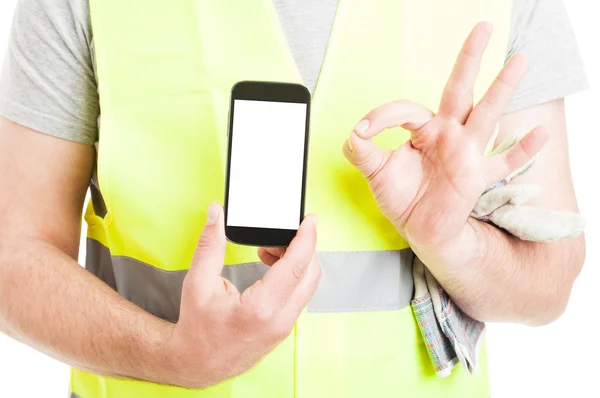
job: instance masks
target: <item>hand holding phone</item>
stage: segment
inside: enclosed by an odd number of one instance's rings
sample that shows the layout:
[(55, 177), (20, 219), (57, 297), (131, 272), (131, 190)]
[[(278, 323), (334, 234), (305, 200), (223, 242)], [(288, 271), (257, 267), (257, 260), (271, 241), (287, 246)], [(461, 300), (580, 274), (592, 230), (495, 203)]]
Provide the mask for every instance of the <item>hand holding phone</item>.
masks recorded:
[(253, 367), (291, 333), (298, 318), (314, 294), (319, 284), (321, 270), (315, 251), (316, 239), (315, 216), (306, 217), (299, 229), (296, 237), (285, 251), (281, 248), (269, 248), (273, 251), (270, 255), (261, 248), (259, 252), (262, 260), (270, 267), (261, 279), (240, 293), (232, 283), (221, 276), (225, 259), (224, 215), (220, 205), (212, 204), (208, 211), (206, 224), (197, 245), (190, 268), (183, 282), (180, 316), (176, 324), (168, 324), (169, 331), (166, 335), (165, 351), (173, 361), (166, 363), (159, 381), (189, 388), (206, 388), (244, 373)]
[(287, 247), (296, 234), (304, 215), (304, 208), (310, 110), (310, 94), (306, 87), (296, 84), (261, 82), (240, 82), (232, 88), (230, 110), (228, 164), (225, 201), (226, 235), (231, 242), (247, 245), (269, 247)]

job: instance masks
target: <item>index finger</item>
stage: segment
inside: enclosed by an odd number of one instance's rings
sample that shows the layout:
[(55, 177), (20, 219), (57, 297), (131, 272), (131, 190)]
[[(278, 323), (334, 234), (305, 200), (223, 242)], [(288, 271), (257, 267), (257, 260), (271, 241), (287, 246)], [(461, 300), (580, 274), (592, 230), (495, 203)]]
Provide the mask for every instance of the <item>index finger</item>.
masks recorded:
[(295, 237), (290, 244), (282, 258), (273, 265), (262, 278), (262, 288), (270, 290), (269, 296), (273, 298), (276, 302), (282, 305), (286, 303), (288, 299), (299, 285), (304, 278), (308, 268), (314, 256), (316, 245), (316, 216), (309, 214), (303, 221)]
[(416, 131), (429, 122), (434, 116), (430, 110), (423, 106), (408, 100), (399, 100), (384, 104), (370, 111), (354, 128), (354, 132), (360, 139), (369, 140), (385, 130), (399, 126), (410, 131)]

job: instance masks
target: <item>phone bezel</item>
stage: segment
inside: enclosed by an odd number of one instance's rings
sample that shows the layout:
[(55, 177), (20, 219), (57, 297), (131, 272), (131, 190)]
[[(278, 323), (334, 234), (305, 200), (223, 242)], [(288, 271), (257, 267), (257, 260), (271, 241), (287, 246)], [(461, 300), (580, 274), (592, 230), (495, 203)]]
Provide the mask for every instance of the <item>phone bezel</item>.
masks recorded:
[(311, 96), (309, 90), (304, 86), (300, 84), (259, 81), (240, 81), (233, 86), (231, 92), (228, 126), (228, 151), (224, 206), (225, 218), (225, 233), (228, 240), (236, 244), (265, 247), (287, 247), (296, 235), (297, 230), (228, 226), (227, 224), (230, 180), (230, 170), (233, 134), (233, 123), (235, 111), (235, 100), (269, 101), (276, 102), (301, 103), (307, 105), (307, 113), (305, 127), (305, 132), (301, 196), (301, 205), (299, 211), (299, 225), (304, 218), (309, 139)]

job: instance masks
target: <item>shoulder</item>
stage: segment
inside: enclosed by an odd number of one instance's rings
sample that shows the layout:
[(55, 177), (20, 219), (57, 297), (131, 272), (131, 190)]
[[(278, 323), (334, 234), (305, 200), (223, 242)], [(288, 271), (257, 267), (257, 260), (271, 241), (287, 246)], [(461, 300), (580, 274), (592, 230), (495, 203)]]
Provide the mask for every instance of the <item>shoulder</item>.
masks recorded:
[(552, 37), (559, 37), (566, 32), (571, 33), (571, 24), (563, 0), (514, 0), (513, 3), (511, 33), (511, 48), (518, 50), (524, 47), (530, 47), (536, 44), (536, 40), (547, 42)]
[(529, 58), (531, 68), (517, 89), (511, 102), (506, 112), (515, 111), (530, 106), (565, 97), (587, 88), (587, 81), (576, 38), (563, 0), (514, 0), (513, 4), (511, 34), (507, 54), (507, 59), (518, 52), (525, 53)]
[(68, 44), (74, 41), (81, 43), (91, 44), (91, 27), (89, 13), (89, 4), (87, 0), (19, 0), (15, 14), (13, 25), (13, 35), (18, 35), (21, 27), (26, 27), (40, 35), (45, 35), (49, 38), (59, 38)]
[(0, 82), (0, 114), (19, 124), (47, 134), (79, 142), (94, 143), (97, 136), (97, 120), (99, 109), (92, 49), (93, 43), (87, 0), (19, 0), (14, 15), (8, 48)]

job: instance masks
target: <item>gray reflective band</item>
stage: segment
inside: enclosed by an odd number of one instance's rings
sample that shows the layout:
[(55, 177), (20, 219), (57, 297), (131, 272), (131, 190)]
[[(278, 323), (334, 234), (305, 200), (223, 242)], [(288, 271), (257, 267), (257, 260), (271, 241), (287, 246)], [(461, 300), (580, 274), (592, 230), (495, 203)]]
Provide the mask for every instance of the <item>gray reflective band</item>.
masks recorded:
[(70, 398), (81, 398), (80, 396), (74, 393), (71, 393), (70, 396)]
[[(322, 269), (322, 278), (318, 289), (308, 306), (308, 312), (334, 312), (398, 310), (409, 305), (413, 294), (412, 264), (414, 256), (411, 249), (399, 251), (345, 252), (322, 252), (318, 254)], [(174, 322), (178, 320), (182, 285), (187, 271), (165, 271), (129, 257), (111, 256), (107, 248), (93, 239), (87, 239), (86, 268), (116, 290), (124, 297), (158, 317)], [(261, 263), (249, 263), (225, 267), (222, 276), (232, 282), (241, 292), (262, 277), (269, 268)]]
[(312, 312), (338, 312), (361, 311), (394, 310), (401, 309), (409, 305), (413, 295), (413, 288), (412, 265), (414, 253), (410, 249), (399, 251), (341, 252), (323, 252), (318, 255), (322, 268), (322, 276), (319, 287), (307, 309)]
[(87, 239), (86, 268), (116, 290), (125, 298), (151, 313), (163, 319), (173, 322), (178, 321), (181, 296), (182, 284), (187, 271), (170, 272), (162, 270), (132, 258), (120, 256), (112, 256), (107, 248), (96, 240)]

